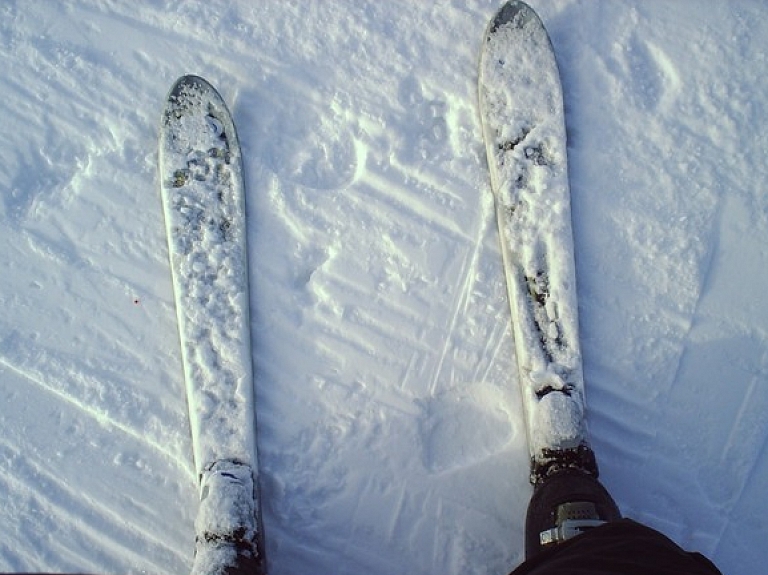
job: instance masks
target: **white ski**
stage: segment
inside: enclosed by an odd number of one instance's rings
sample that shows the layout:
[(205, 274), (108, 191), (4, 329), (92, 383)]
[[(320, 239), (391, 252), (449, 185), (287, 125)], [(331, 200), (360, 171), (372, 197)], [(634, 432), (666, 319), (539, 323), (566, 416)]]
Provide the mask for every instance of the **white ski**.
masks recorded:
[(536, 484), (552, 472), (563, 467), (579, 467), (596, 475), (594, 456), (588, 445), (584, 416), (584, 386), (578, 328), (577, 303), (562, 93), (558, 69), (548, 34), (535, 12), (523, 2), (514, 0), (504, 5), (490, 23), (484, 38), (479, 69), (479, 101), (492, 188), (494, 194), (509, 299), (531, 459), (531, 481)]
[(161, 121), (159, 147), (159, 174), (166, 225), (196, 471), (200, 486), (200, 506), (195, 524), (197, 537), (193, 573), (222, 573), (244, 557), (254, 565), (254, 572), (263, 573), (263, 549), (260, 522), (255, 407), (249, 313), (248, 263), (246, 240), (245, 195), (241, 153), (232, 117), (219, 93), (204, 79), (191, 75), (180, 78), (170, 90)]

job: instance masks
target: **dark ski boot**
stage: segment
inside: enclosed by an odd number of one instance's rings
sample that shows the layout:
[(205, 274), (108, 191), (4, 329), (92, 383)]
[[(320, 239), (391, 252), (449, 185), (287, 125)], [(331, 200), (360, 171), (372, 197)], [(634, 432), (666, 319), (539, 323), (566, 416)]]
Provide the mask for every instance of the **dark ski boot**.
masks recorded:
[(529, 559), (548, 547), (561, 543), (605, 523), (621, 519), (621, 514), (615, 502), (608, 492), (595, 476), (576, 468), (559, 470), (535, 485), (534, 493), (529, 504), (526, 519), (526, 559)]

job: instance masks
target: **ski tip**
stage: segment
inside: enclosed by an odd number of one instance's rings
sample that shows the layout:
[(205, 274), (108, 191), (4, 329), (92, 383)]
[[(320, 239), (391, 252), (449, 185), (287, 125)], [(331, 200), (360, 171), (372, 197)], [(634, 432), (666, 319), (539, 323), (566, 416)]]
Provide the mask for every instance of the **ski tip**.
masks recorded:
[[(222, 96), (212, 84), (202, 77), (194, 74), (187, 74), (180, 77), (175, 81), (167, 95), (165, 109), (163, 113), (163, 123), (167, 124), (174, 119), (188, 113), (201, 104), (206, 109), (206, 113), (224, 124), (227, 133), (236, 141), (236, 134), (231, 114)], [(190, 106), (195, 103), (197, 106)]]
[[(190, 127), (184, 128), (181, 119), (185, 117), (194, 117), (201, 121), (207, 121), (212, 129), (219, 135), (221, 139), (227, 141), (227, 148), (232, 155), (237, 157), (237, 162), (241, 163), (241, 155), (238, 136), (232, 115), (223, 97), (213, 85), (202, 77), (194, 74), (185, 74), (177, 79), (172, 86), (167, 96), (161, 117), (160, 126), (160, 146), (161, 150), (182, 132), (187, 132), (183, 139), (186, 141), (195, 136)], [(161, 165), (164, 159), (161, 153), (160, 159)]]
[(535, 11), (527, 4), (521, 0), (510, 0), (501, 7), (491, 21), (489, 28), (489, 34), (495, 33), (500, 28), (505, 25), (510, 24), (519, 29), (524, 28), (529, 22), (541, 22)]
[(193, 89), (200, 92), (208, 92), (217, 93), (216, 89), (206, 80), (200, 76), (192, 74), (186, 74), (177, 79), (171, 88), (168, 95), (168, 99), (176, 98), (183, 93)]

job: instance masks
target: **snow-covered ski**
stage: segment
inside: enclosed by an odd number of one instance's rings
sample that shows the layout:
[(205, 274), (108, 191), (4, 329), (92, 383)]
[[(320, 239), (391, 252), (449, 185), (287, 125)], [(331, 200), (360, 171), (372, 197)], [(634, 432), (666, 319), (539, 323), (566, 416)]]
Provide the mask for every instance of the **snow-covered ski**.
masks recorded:
[(193, 573), (219, 574), (234, 563), (236, 555), (247, 558), (253, 573), (264, 573), (264, 562), (259, 493), (254, 390), (250, 330), (244, 182), (240, 147), (231, 115), (219, 94), (205, 79), (190, 75), (180, 78), (170, 90), (161, 120), (159, 144), (159, 176), (166, 225), (194, 455), (194, 463), (200, 487), (200, 505), (196, 521), (196, 551)]
[(578, 467), (597, 476), (594, 454), (589, 446), (584, 416), (585, 396), (578, 328), (577, 303), (562, 91), (559, 73), (548, 34), (535, 12), (523, 2), (514, 0), (505, 4), (491, 21), (484, 36), (479, 69), (479, 102), (492, 188), (494, 194), (513, 329), (531, 460), (531, 482), (537, 484), (554, 471), (566, 467)]

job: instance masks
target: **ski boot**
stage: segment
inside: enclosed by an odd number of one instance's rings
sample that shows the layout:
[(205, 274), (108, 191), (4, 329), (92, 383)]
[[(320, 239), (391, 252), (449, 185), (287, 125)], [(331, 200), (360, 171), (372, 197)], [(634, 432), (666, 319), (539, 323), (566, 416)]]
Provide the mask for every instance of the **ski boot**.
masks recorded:
[(200, 507), (195, 523), (196, 535), (195, 556), (192, 575), (263, 575), (263, 564), (258, 544), (258, 526), (255, 521), (254, 504), (254, 485), (251, 467), (234, 460), (219, 460), (209, 465), (202, 475), (200, 483), (201, 489)]
[(555, 471), (535, 485), (534, 493), (529, 504), (526, 519), (526, 559), (533, 557), (545, 549), (563, 542), (605, 523), (621, 519), (621, 514), (616, 504), (604, 486), (597, 480), (596, 476), (578, 468), (566, 468)]

